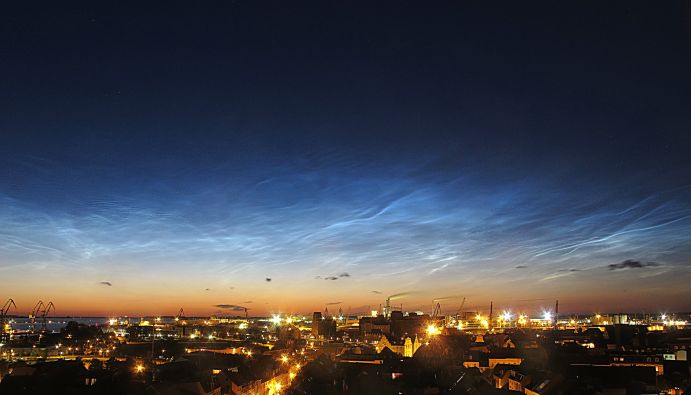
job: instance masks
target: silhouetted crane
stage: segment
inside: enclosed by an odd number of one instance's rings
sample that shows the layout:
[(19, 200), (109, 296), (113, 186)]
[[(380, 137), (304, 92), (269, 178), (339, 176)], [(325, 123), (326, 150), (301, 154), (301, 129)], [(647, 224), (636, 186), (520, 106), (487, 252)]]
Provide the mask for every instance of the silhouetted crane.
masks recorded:
[(36, 322), (36, 314), (40, 312), (42, 307), (44, 307), (44, 303), (40, 299), (34, 307), (30, 315), (29, 315), (32, 331), (33, 332), (37, 331), (36, 330), (35, 326)]
[(52, 301), (45, 305), (41, 316), (42, 322), (42, 326), (41, 331), (46, 333), (47, 329), (47, 315), (51, 310), (54, 311), (55, 307)]
[(13, 299), (9, 298), (11, 299), (8, 299), (0, 310), (0, 341), (5, 340), (5, 320), (8, 312), (11, 307), (14, 307), (16, 310), (16, 305)]
[(441, 308), (440, 303), (437, 303), (434, 309), (433, 313), (432, 318), (435, 319), (441, 314)]
[(185, 337), (186, 335), (186, 326), (187, 324), (184, 309), (181, 307), (176, 317), (175, 318), (176, 325), (182, 327), (182, 336)]
[(466, 301), (466, 297), (463, 297), (463, 298), (457, 313), (457, 317), (459, 317), (463, 312), (462, 310)]

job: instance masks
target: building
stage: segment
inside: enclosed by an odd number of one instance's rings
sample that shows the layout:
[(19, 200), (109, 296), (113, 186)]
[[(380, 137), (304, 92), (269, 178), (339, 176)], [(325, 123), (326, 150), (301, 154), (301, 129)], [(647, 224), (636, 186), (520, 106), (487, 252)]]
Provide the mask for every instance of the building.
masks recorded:
[(331, 317), (327, 318), (323, 316), (321, 312), (313, 312), (312, 329), (312, 337), (319, 338), (332, 339), (336, 337), (336, 321)]
[(391, 331), (392, 335), (399, 337), (421, 335), (425, 332), (428, 325), (432, 322), (432, 318), (426, 314), (419, 315), (415, 313), (410, 313), (404, 316), (401, 312), (392, 312), (391, 319)]
[(420, 315), (413, 313), (405, 315), (400, 311), (392, 311), (389, 318), (382, 315), (374, 317), (361, 317), (359, 321), (359, 328), (361, 338), (366, 340), (371, 339), (376, 342), (383, 335), (391, 335), (390, 338), (403, 338), (407, 336), (413, 337), (416, 335), (422, 335), (431, 321), (430, 316), (426, 314)]
[(315, 312), (313, 313), (312, 324), (312, 334), (314, 337), (318, 337), (319, 329), (319, 324), (323, 319), (322, 313), (320, 312)]
[(403, 339), (398, 340), (390, 341), (386, 335), (382, 335), (382, 336), (376, 346), (377, 351), (380, 352), (386, 348), (401, 356), (406, 357), (412, 357), (419, 348), (420, 348), (421, 344), (416, 335), (411, 340), (411, 337), (406, 337)]
[(359, 321), (359, 329), (361, 338), (367, 339), (369, 334), (376, 333), (378, 338), (380, 338), (381, 334), (391, 334), (391, 325), (389, 320), (385, 317), (380, 315), (376, 317), (361, 317)]

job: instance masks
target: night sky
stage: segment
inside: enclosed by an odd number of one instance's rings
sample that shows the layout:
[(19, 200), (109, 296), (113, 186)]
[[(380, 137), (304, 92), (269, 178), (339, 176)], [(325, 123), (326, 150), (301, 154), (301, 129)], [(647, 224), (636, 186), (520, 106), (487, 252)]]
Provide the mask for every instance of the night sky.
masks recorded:
[(97, 5), (0, 9), (0, 298), (13, 297), (23, 312), (40, 299), (54, 301), (58, 314), (174, 314), (182, 306), (188, 314), (235, 313), (233, 306), (246, 306), (252, 314), (330, 309), (359, 314), (377, 306), (389, 295), (404, 292), (403, 308), (432, 310), (432, 299), (441, 298), (444, 311), (455, 312), (464, 295), (467, 307), (487, 310), (490, 300), (503, 307), (534, 313), (558, 300), (564, 312), (675, 311), (691, 309), (691, 7), (683, 1), (645, 2), (628, 1), (527, 4), (453, 1), (424, 3), (322, 1), (317, 3), (225, 1), (157, 7)]

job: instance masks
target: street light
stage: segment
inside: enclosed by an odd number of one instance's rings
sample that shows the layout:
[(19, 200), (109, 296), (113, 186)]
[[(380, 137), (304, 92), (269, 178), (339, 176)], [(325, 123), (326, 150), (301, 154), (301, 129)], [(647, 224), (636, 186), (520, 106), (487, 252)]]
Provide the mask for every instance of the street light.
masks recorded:
[(281, 321), (281, 319), (280, 315), (273, 315), (271, 319), (271, 322), (275, 325), (280, 325)]
[(441, 332), (439, 330), (435, 325), (431, 324), (427, 327), (426, 331), (429, 336), (437, 335)]

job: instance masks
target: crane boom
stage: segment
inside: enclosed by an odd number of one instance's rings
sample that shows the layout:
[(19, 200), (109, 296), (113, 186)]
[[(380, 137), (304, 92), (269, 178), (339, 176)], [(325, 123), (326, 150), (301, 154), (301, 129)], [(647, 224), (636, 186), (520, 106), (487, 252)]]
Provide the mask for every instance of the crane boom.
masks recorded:
[(43, 300), (39, 300), (32, 310), (31, 317), (35, 317), (37, 312), (40, 312), (41, 307), (45, 306), (44, 305), (42, 301)]
[(463, 298), (457, 313), (457, 316), (460, 316), (463, 312), (463, 308), (466, 301), (466, 297), (463, 297)]
[(16, 305), (13, 299), (9, 298), (5, 303), (0, 311), (0, 315), (5, 316), (7, 315), (7, 313), (12, 305), (16, 310)]
[(42, 332), (46, 332), (47, 330), (47, 315), (51, 310), (54, 311), (55, 307), (52, 301), (47, 304), (43, 306), (45, 306), (41, 316), (42, 320)]
[(34, 307), (29, 317), (31, 321), (31, 324), (32, 332), (35, 332), (36, 315), (40, 312), (42, 307), (44, 307), (44, 303), (40, 299)]
[(0, 340), (5, 340), (5, 319), (10, 308), (13, 307), (16, 309), (16, 305), (13, 299), (9, 298), (11, 299), (8, 299), (0, 310)]

